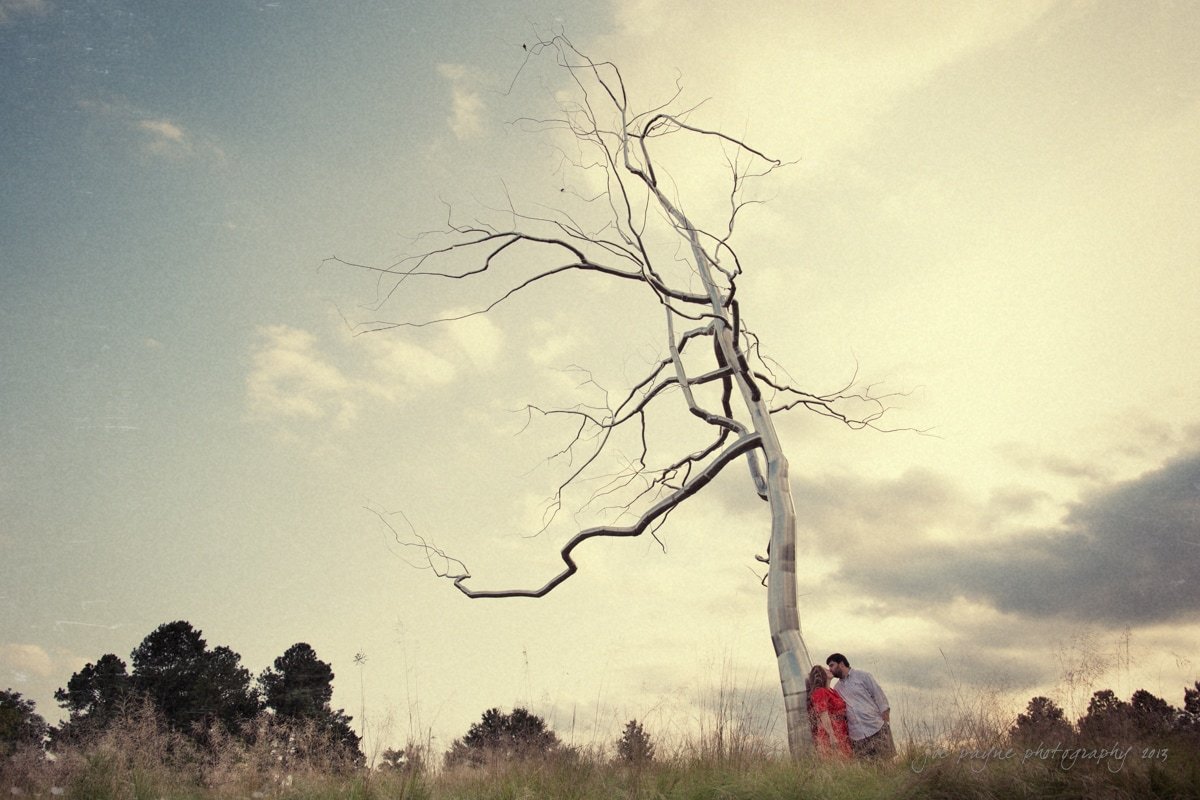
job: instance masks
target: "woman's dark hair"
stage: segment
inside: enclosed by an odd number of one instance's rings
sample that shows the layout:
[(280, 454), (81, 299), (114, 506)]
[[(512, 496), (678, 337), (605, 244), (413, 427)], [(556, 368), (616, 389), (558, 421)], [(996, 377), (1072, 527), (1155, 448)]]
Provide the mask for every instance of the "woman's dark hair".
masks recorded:
[(829, 683), (827, 671), (820, 665), (814, 665), (807, 678), (806, 683), (810, 693), (817, 688), (827, 688)]

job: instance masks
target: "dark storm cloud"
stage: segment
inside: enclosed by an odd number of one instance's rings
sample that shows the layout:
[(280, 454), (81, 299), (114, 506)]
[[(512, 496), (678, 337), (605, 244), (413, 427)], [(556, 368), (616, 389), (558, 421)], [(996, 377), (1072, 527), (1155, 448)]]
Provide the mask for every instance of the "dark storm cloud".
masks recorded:
[(1053, 528), (999, 535), (994, 509), (976, 509), (944, 479), (927, 473), (911, 473), (894, 482), (868, 485), (847, 478), (797, 486), (798, 505), (809, 511), (808, 522), (827, 533), (820, 545), (843, 561), (836, 578), (852, 585), (863, 598), (902, 606), (937, 605), (961, 597), (989, 605), (1003, 612), (1039, 618), (1053, 617), (1120, 623), (1170, 622), (1200, 610), (1200, 456), (1194, 454), (1130, 481), (1109, 485), (1070, 507), (1061, 524)]

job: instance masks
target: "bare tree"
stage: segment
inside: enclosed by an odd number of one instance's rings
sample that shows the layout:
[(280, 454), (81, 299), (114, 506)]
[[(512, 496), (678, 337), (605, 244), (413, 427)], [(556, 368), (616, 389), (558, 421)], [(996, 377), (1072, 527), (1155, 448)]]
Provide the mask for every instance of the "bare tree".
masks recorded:
[[(812, 666), (799, 626), (796, 579), (796, 520), (786, 459), (772, 416), (801, 406), (852, 427), (874, 427), (885, 410), (880, 397), (848, 387), (830, 394), (814, 394), (794, 386), (783, 369), (766, 355), (741, 314), (736, 288), (743, 269), (731, 242), (739, 213), (755, 201), (746, 188), (783, 164), (735, 137), (690, 122), (694, 110), (670, 111), (680, 91), (667, 104), (641, 112), (631, 110), (622, 76), (613, 63), (590, 60), (561, 35), (528, 46), (526, 59), (550, 56), (575, 91), (555, 118), (520, 120), (526, 127), (549, 131), (569, 144), (560, 148), (564, 164), (591, 175), (592, 191), (561, 187), (559, 205), (532, 215), (511, 204), (503, 211), (509, 227), (447, 221), (446, 241), (387, 267), (357, 264), (334, 257), (330, 261), (378, 272), (390, 297), (414, 280), (468, 281), (499, 273), (518, 276), (477, 309), (425, 320), (381, 321), (361, 325), (362, 333), (450, 322), (489, 311), (534, 286), (569, 274), (587, 273), (637, 285), (661, 307), (663, 344), (659, 358), (617, 398), (552, 409), (528, 406), (529, 415), (570, 420), (573, 434), (559, 454), (570, 464), (549, 505), (549, 520), (562, 508), (566, 491), (583, 487), (587, 504), (608, 512), (608, 522), (577, 531), (561, 549), (562, 569), (537, 588), (476, 589), (466, 565), (414, 532), (393, 530), (400, 541), (419, 550), (426, 564), (470, 598), (543, 597), (577, 572), (576, 552), (588, 539), (655, 535), (672, 511), (713, 481), (730, 463), (745, 462), (756, 494), (770, 505), (771, 529), (765, 557), (768, 618), (783, 690), (790, 750), (795, 755), (811, 747), (806, 711), (805, 675)], [(713, 156), (724, 176), (717, 197), (702, 198), (697, 205), (720, 221), (702, 226), (685, 209), (659, 155), (663, 146), (679, 142)], [(688, 411), (708, 434), (692, 449), (659, 455), (662, 445), (650, 432), (659, 410)], [(520, 268), (539, 265), (522, 276)]]

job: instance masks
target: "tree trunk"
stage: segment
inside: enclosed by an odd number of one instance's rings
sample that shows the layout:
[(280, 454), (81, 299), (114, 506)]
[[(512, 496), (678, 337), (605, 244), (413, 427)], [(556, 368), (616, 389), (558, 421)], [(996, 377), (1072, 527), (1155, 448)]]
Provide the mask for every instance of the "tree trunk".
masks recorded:
[[(789, 467), (766, 403), (745, 374), (738, 371), (738, 382), (751, 417), (754, 431), (762, 437), (763, 456), (766, 462), (766, 482), (767, 498), (771, 511), (771, 531), (769, 555), (767, 608), (770, 632), (776, 656), (785, 708), (789, 749), (793, 757), (809, 752), (813, 745), (808, 719), (806, 677), (813, 664), (800, 631), (796, 577), (796, 519), (789, 478)], [(732, 346), (733, 336), (727, 325), (717, 335), (723, 346)]]
[[(659, 201), (687, 233), (698, 271), (710, 296), (716, 339), (724, 360), (734, 371), (734, 376), (752, 422), (752, 429), (761, 436), (763, 456), (766, 463), (766, 497), (771, 510), (771, 530), (768, 573), (768, 619), (783, 693), (789, 749), (794, 758), (811, 751), (813, 744), (808, 718), (806, 677), (813, 664), (800, 631), (796, 578), (796, 519), (789, 478), (789, 468), (768, 407), (753, 379), (738, 348), (723, 297), (713, 277), (709, 262), (694, 226), (663, 194), (655, 189)], [(757, 458), (752, 451), (746, 458)]]
[(795, 514), (788, 474), (788, 463), (775, 435), (773, 423), (768, 417), (765, 422), (770, 432), (762, 431), (767, 465), (768, 498), (772, 514), (772, 530), (768, 577), (768, 615), (772, 639), (777, 659), (785, 706), (789, 748), (793, 756), (812, 750), (811, 730), (808, 723), (806, 675), (813, 666), (799, 627), (795, 566), (796, 537), (795, 532)]

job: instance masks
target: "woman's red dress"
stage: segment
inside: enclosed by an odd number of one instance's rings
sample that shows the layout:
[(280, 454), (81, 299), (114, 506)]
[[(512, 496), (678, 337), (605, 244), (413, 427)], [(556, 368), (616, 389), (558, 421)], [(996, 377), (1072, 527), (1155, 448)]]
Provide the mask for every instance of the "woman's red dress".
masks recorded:
[[(837, 754), (849, 757), (851, 753), (845, 702), (835, 690), (825, 687), (819, 687), (811, 693), (812, 713), (816, 721), (815, 736), (818, 753), (824, 755)], [(819, 723), (821, 712), (828, 712), (834, 733), (834, 740), (831, 742), (825, 728)]]

